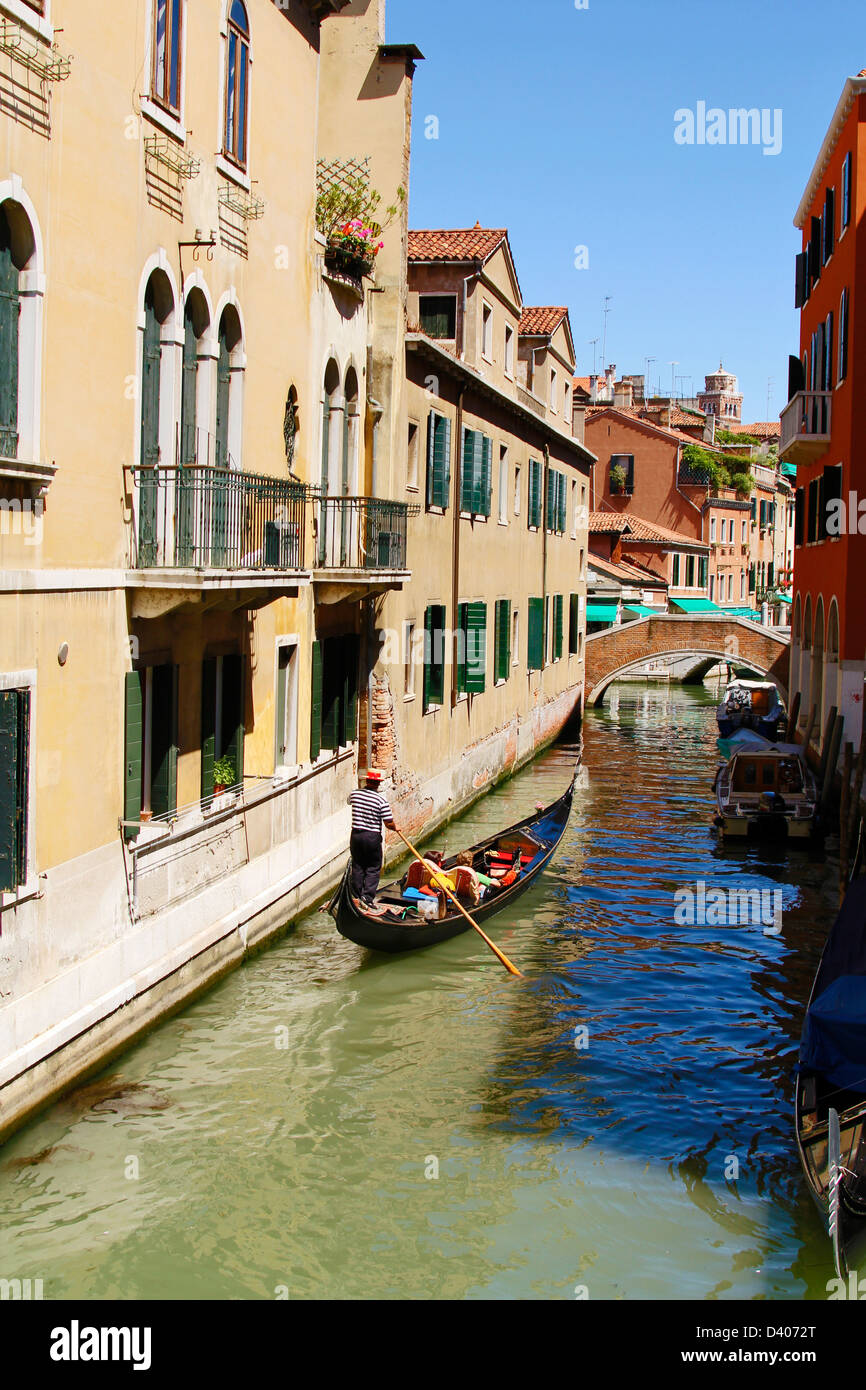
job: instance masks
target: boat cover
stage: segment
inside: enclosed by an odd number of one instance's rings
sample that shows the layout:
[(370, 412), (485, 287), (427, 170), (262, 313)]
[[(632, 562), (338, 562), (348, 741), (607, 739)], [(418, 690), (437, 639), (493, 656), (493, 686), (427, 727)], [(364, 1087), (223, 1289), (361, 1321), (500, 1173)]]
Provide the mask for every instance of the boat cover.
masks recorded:
[(866, 1095), (866, 876), (853, 881), (827, 941), (804, 1025), (800, 1054), (800, 1070), (812, 1071), (830, 1080), (835, 1086)]

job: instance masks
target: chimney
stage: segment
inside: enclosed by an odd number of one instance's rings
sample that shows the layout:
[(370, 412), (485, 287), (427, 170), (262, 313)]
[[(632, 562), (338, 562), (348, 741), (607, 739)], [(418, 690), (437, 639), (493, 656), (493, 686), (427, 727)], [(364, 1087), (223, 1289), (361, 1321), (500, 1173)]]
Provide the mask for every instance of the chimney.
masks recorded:
[(615, 364), (610, 364), (606, 370), (606, 383), (610, 399), (613, 400), (615, 392), (615, 380), (616, 368)]
[(590, 399), (591, 403), (597, 402), (598, 396), (598, 379), (597, 375), (590, 375), (589, 379), (590, 385)]

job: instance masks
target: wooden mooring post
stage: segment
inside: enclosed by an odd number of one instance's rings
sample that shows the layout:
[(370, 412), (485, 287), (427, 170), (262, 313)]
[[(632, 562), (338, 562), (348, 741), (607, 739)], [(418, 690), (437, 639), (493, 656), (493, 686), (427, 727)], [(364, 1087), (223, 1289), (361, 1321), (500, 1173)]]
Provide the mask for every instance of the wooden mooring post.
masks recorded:
[(849, 873), (849, 804), (851, 792), (851, 780), (854, 750), (852, 742), (846, 741), (844, 746), (839, 819), (839, 891), (840, 905), (845, 896)]

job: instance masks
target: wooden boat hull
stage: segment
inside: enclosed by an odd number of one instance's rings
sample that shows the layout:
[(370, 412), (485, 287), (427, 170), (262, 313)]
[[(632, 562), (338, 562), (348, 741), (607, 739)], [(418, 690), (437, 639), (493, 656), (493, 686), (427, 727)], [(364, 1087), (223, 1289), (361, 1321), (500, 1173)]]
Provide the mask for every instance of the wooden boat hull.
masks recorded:
[[(828, 1230), (833, 1242), (837, 1274), (844, 1279), (852, 1271), (866, 1270), (866, 1173), (856, 1171), (850, 1164), (860, 1162), (861, 1171), (866, 1151), (864, 1141), (865, 1114), (858, 1116), (857, 1112), (864, 1109), (865, 1098), (861, 1096), (859, 1105), (844, 1107), (840, 1115), (843, 1165), (850, 1170), (839, 1185), (835, 1232)], [(797, 1076), (795, 1099), (796, 1138), (801, 1165), (811, 1194), (822, 1216), (831, 1229), (828, 1150), (828, 1099), (820, 1094), (820, 1078)], [(808, 1110), (804, 1097), (811, 1080), (819, 1084), (817, 1110)]]
[[(351, 864), (349, 862), (339, 888), (328, 907), (342, 936), (368, 949), (393, 954), (420, 949), (438, 944), (471, 929), (465, 918), (454, 910), (439, 921), (428, 922), (415, 916), (396, 921), (391, 914), (386, 918), (365, 912), (351, 892)], [(512, 886), (499, 890), (468, 910), (479, 925), (493, 917), (513, 902), (537, 880), (549, 863), (565, 832), (573, 801), (574, 779), (565, 794), (549, 807), (472, 847), (474, 854), (480, 854), (500, 841), (521, 831), (528, 831), (539, 840), (539, 853)], [(455, 862), (454, 858), (444, 861), (442, 868), (446, 870)]]

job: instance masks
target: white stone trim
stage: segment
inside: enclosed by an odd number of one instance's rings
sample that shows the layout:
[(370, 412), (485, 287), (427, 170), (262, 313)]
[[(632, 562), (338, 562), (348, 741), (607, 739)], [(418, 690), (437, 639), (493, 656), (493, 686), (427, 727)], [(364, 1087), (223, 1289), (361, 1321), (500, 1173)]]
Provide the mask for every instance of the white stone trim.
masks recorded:
[(52, 0), (45, 0), (45, 16), (40, 16), (28, 5), (21, 0), (0, 0), (0, 10), (50, 44), (54, 42), (54, 30), (51, 20), (51, 12)]
[(7, 180), (0, 181), (0, 204), (10, 201), (17, 203), (25, 213), (33, 236), (34, 250), (29, 262), (19, 273), (20, 316), (19, 321), (18, 439), (17, 457), (36, 462), (41, 461), (41, 426), (44, 355), (44, 302), (47, 284), (43, 237), (35, 206), (26, 191), (21, 176), (13, 172)]
[(156, 0), (147, 0), (145, 7), (145, 59), (143, 72), (145, 89), (140, 98), (142, 115), (185, 144), (187, 138), (186, 121), (186, 88), (188, 44), (187, 38), (189, 6), (186, 0), (181, 0), (182, 9), (181, 26), (182, 34), (180, 100), (180, 119), (173, 116), (152, 98), (154, 10)]

